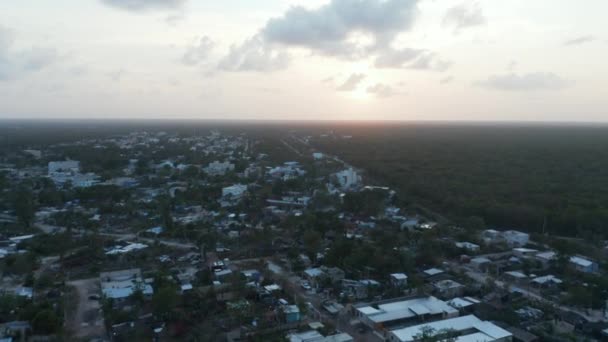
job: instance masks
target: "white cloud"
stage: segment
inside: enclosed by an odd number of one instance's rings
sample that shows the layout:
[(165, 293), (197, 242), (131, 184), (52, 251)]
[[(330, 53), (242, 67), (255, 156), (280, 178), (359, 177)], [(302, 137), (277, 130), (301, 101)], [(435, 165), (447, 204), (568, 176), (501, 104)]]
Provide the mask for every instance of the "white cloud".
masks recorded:
[(228, 71), (258, 71), (262, 72), (269, 71), (275, 71), (284, 69), (288, 66), (290, 59), (289, 55), (284, 50), (276, 48), (264, 42), (258, 35), (239, 45), (233, 45), (230, 49), (230, 53), (220, 60), (218, 66), (221, 70)]
[(194, 44), (195, 45), (190, 46), (184, 54), (181, 60), (183, 64), (193, 66), (199, 64), (207, 59), (214, 48), (215, 44), (208, 36), (204, 36)]
[(350, 75), (348, 79), (340, 86), (336, 89), (337, 91), (346, 92), (352, 91), (356, 89), (362, 81), (366, 78), (365, 74), (356, 73), (351, 75)]
[(477, 85), (487, 88), (505, 91), (523, 91), (546, 90), (557, 90), (567, 87), (573, 83), (551, 72), (533, 72), (535, 73), (520, 74), (512, 73), (501, 75), (495, 75), (491, 76), (486, 80), (478, 82)]
[(387, 98), (392, 96), (396, 94), (396, 93), (392, 87), (388, 85), (380, 83), (374, 85), (367, 88), (367, 93), (372, 94), (379, 98)]
[(443, 78), (438, 82), (442, 85), (445, 85), (450, 83), (454, 81), (454, 77), (453, 76), (449, 76), (444, 78)]
[(175, 9), (179, 8), (187, 2), (187, 0), (101, 0), (104, 4), (120, 9), (136, 12), (140, 11), (157, 10)]
[(409, 63), (413, 61), (424, 53), (425, 53), (425, 50), (407, 48), (398, 50), (392, 49), (386, 49), (376, 58), (375, 63), (376, 68), (400, 68), (405, 67), (407, 63)]
[[(379, 68), (394, 68), (403, 67), (406, 62), (411, 61), (422, 54), (423, 50), (405, 48), (397, 50), (390, 47), (400, 33), (410, 31), (417, 17), (419, 0), (332, 0), (328, 3), (314, 10), (299, 6), (292, 7), (281, 16), (268, 20), (264, 27), (254, 36), (255, 42), (254, 51), (266, 50), (281, 51), (281, 49), (299, 48), (308, 50), (312, 53), (352, 61), (377, 57), (376, 64)], [(236, 53), (249, 54), (253, 43), (247, 40), (243, 45), (233, 47), (228, 55), (223, 59), (228, 63), (221, 63), (224, 69), (241, 70), (244, 68), (225, 68), (226, 64), (233, 65), (229, 61), (239, 58)]]
[(459, 33), (461, 30), (486, 24), (486, 20), (481, 7), (477, 1), (471, 4), (463, 3), (448, 9), (443, 19), (442, 25), (446, 28), (452, 29), (454, 33)]
[(34, 47), (30, 49), (22, 52), (21, 51), (20, 56), (23, 62), (23, 68), (28, 71), (38, 71), (55, 62), (58, 57), (57, 49), (51, 48)]
[(588, 35), (584, 36), (582, 36), (571, 39), (564, 42), (565, 47), (566, 46), (577, 46), (594, 41), (595, 37)]
[[(377, 47), (385, 47), (392, 41), (398, 33), (410, 30), (416, 18), (418, 0), (332, 0), (331, 2), (317, 9), (310, 10), (300, 6), (293, 7), (281, 17), (269, 20), (260, 33), (267, 41), (284, 45), (307, 48), (316, 53), (326, 55), (350, 58), (356, 57), (365, 50)], [(373, 46), (362, 46), (349, 40), (355, 32), (373, 36)]]
[(14, 35), (12, 31), (0, 25), (0, 81), (6, 81), (16, 79), (21, 77), (28, 73), (37, 72), (47, 67), (55, 62), (58, 58), (58, 54), (56, 49), (52, 48), (34, 46), (29, 49), (16, 51), (13, 48)]

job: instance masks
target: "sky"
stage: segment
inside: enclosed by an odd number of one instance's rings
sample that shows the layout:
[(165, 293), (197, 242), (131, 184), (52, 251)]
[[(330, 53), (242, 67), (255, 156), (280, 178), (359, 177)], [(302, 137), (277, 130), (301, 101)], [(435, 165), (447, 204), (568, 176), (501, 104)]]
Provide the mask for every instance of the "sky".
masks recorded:
[(608, 1), (602, 0), (258, 0), (21, 0), (0, 2), (0, 118), (184, 119), (345, 120), (432, 120), (608, 122), (608, 97), (605, 82), (608, 78)]

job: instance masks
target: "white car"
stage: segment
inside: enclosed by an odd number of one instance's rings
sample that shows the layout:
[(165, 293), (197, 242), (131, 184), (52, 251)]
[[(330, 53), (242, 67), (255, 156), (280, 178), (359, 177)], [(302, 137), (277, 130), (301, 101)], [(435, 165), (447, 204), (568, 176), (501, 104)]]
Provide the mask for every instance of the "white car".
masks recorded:
[(301, 284), (301, 285), (303, 289), (308, 291), (312, 290), (312, 288), (310, 284), (306, 281), (303, 281)]

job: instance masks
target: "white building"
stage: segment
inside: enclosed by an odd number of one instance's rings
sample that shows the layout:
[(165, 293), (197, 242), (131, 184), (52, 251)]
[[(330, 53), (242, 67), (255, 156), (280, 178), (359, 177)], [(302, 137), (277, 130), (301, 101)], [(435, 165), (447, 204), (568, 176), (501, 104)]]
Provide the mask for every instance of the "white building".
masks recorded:
[(522, 247), (529, 243), (529, 234), (518, 231), (512, 230), (503, 231), (503, 232), (491, 229), (489, 229), (482, 232), (482, 236), (483, 240), (487, 243), (494, 243), (503, 242), (507, 243), (510, 247)]
[(130, 269), (126, 270), (109, 272), (102, 272), (100, 275), (101, 287), (102, 295), (106, 298), (110, 298), (116, 301), (120, 301), (125, 300), (132, 295), (135, 291), (139, 289), (143, 292), (144, 296), (151, 296), (153, 293), (153, 289), (151, 285), (144, 282), (142, 278), (142, 274), (140, 269)]
[(476, 244), (469, 242), (456, 242), (455, 245), (458, 248), (464, 249), (472, 252), (476, 252), (480, 250), (480, 246)]
[(388, 341), (393, 342), (413, 342), (421, 340), (422, 334), (425, 329), (435, 332), (450, 331), (458, 335), (455, 341), (464, 342), (503, 342), (512, 341), (512, 334), (490, 322), (482, 321), (474, 315), (457, 317), (434, 322), (417, 325), (391, 331), (389, 337)]
[(581, 272), (587, 273), (591, 273), (596, 272), (600, 269), (597, 263), (593, 261), (583, 257), (577, 256), (572, 256), (569, 261), (572, 266), (577, 270)]
[(360, 175), (352, 168), (341, 171), (335, 174), (339, 185), (341, 189), (346, 190), (351, 189), (357, 187), (360, 183), (362, 179)]
[(48, 163), (48, 172), (49, 176), (60, 173), (80, 173), (80, 161), (69, 161), (57, 161)]
[(215, 161), (211, 163), (208, 166), (202, 170), (210, 176), (222, 176), (226, 174), (226, 173), (234, 170), (235, 169), (235, 165), (229, 162), (223, 162)]
[(74, 187), (89, 187), (99, 183), (99, 177), (93, 173), (81, 174), (80, 171), (80, 161), (56, 161), (54, 162), (49, 162), (48, 167), (48, 175), (56, 185), (63, 185), (69, 182)]
[(402, 273), (394, 273), (390, 275), (390, 280), (392, 285), (396, 287), (403, 287), (407, 286), (408, 277), (406, 274)]
[(520, 247), (522, 247), (529, 243), (530, 238), (529, 234), (518, 231), (512, 230), (507, 230), (509, 231), (504, 231), (502, 234), (503, 239), (511, 246)]
[(355, 309), (355, 313), (363, 323), (374, 329), (379, 326), (386, 327), (427, 320), (440, 319), (459, 316), (459, 311), (436, 297), (430, 296), (389, 303), (380, 304), (376, 307), (372, 306), (362, 306)]
[(222, 196), (225, 197), (229, 197), (237, 199), (242, 197), (245, 193), (247, 190), (247, 185), (240, 184), (236, 184), (231, 186), (223, 188), (222, 191)]
[(294, 333), (287, 336), (289, 342), (354, 342), (354, 339), (349, 334), (343, 333), (327, 336), (323, 336), (318, 332), (314, 330), (298, 333)]

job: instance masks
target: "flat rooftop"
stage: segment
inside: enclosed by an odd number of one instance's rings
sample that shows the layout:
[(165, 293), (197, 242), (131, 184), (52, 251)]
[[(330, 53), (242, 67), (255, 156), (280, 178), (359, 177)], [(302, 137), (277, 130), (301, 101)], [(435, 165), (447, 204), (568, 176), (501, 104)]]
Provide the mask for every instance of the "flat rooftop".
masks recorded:
[(417, 298), (408, 300), (384, 304), (378, 305), (378, 309), (368, 305), (357, 309), (360, 313), (375, 323), (380, 323), (426, 315), (447, 314), (457, 314), (459, 311), (452, 307), (445, 302), (434, 297), (429, 297)]
[(497, 326), (490, 322), (482, 321), (474, 315), (469, 315), (419, 325), (391, 331), (391, 334), (396, 337), (398, 341), (407, 342), (416, 341), (418, 336), (422, 333), (422, 329), (427, 327), (433, 329), (433, 331), (451, 330), (464, 333), (455, 340), (461, 342), (489, 342), (494, 341), (512, 336), (511, 333)]

